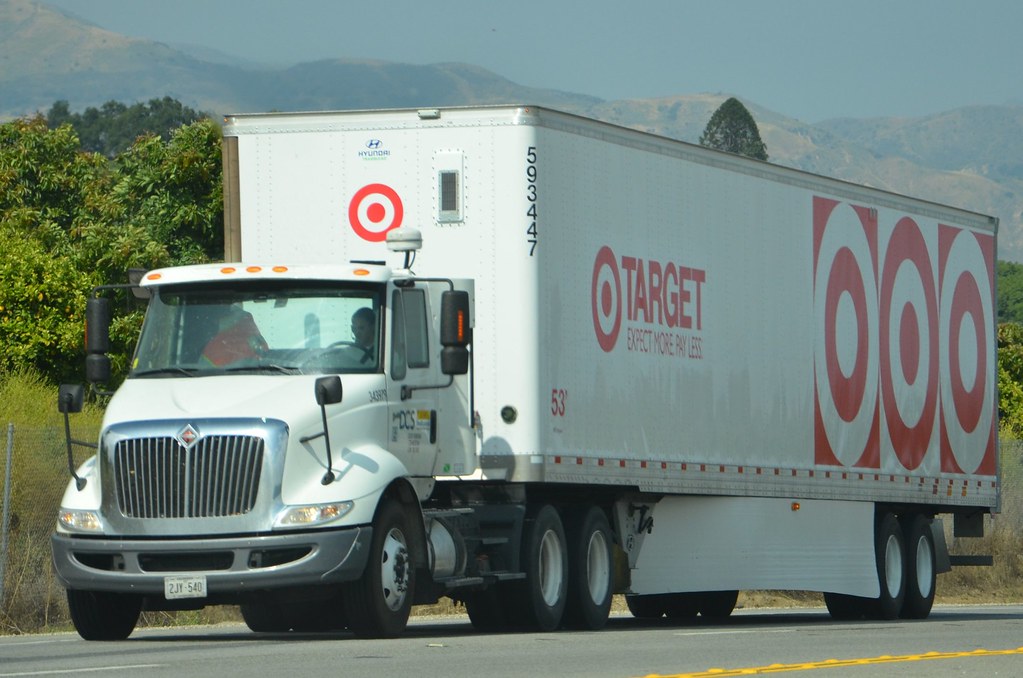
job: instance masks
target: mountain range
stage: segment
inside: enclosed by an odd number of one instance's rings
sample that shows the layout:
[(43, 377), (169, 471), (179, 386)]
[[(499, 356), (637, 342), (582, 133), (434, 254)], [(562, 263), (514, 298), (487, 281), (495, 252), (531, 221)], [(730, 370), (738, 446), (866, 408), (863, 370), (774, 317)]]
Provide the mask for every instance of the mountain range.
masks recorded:
[(420, 65), (343, 58), (276, 67), (250, 64), (206, 49), (171, 45), (115, 34), (35, 0), (0, 0), (0, 120), (44, 112), (57, 100), (67, 100), (73, 112), (114, 100), (129, 104), (169, 95), (190, 107), (216, 115), (239, 112), (421, 107), (505, 103), (521, 103), (555, 108), (691, 142), (697, 141), (712, 113), (728, 96), (737, 96), (753, 114), (772, 162), (992, 215), (1000, 218), (999, 259), (1023, 263), (1023, 106), (975, 106), (914, 118), (835, 119), (808, 124), (760, 106), (737, 93), (687, 94), (654, 99), (607, 101), (581, 94), (519, 85), (483, 68), (459, 63)]

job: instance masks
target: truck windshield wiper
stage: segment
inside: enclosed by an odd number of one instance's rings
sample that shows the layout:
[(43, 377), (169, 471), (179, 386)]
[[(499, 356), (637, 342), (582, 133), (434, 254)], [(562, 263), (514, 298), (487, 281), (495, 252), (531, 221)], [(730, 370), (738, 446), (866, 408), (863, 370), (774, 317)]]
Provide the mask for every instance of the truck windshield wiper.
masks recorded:
[(249, 372), (256, 373), (270, 371), (285, 374), (301, 374), (302, 370), (300, 368), (276, 364), (268, 364), (248, 365), (223, 368), (222, 372), (231, 373)]
[(173, 376), (179, 376), (196, 377), (197, 368), (187, 368), (174, 366), (176, 367), (169, 367), (153, 369), (141, 371), (135, 371), (131, 373), (131, 377)]

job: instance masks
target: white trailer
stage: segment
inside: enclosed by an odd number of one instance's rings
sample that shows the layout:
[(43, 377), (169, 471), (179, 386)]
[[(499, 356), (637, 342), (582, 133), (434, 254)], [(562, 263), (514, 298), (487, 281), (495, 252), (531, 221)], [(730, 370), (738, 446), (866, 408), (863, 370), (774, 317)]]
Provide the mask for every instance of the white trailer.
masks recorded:
[[(77, 629), (85, 637), (125, 637), (139, 611), (239, 602), (252, 630), (347, 627), (362, 636), (393, 636), (403, 631), (411, 606), (448, 596), (463, 603), (476, 627), (601, 628), (617, 591), (637, 616), (727, 617), (741, 589), (821, 590), (834, 617), (926, 617), (933, 601), (936, 574), (951, 567), (939, 515), (953, 516), (957, 535), (976, 536), (999, 503), (994, 288), (997, 222), (994, 218), (731, 155), (555, 111), (525, 106), (230, 116), (224, 126), (226, 264), (150, 271), (140, 284), (152, 297), (131, 372), (109, 404), (96, 455), (78, 470), (66, 493), (52, 547)], [(204, 346), (229, 308), (260, 329), (243, 353), (207, 355)], [(102, 332), (92, 331), (88, 367), (93, 383), (107, 378)], [(368, 348), (348, 332), (356, 309), (366, 307), (373, 327)], [(65, 387), (60, 407), (74, 412), (82, 389)], [(91, 305), (92, 325), (103, 327), (102, 299)]]

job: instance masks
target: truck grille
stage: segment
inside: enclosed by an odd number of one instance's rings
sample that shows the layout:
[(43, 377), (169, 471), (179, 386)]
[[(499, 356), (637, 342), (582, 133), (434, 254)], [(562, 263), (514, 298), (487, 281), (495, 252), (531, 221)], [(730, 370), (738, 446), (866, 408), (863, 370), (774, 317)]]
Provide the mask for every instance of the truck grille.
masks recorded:
[(240, 435), (211, 435), (198, 440), (187, 450), (174, 437), (141, 438), (118, 441), (114, 449), (114, 471), (117, 501), (123, 515), (134, 518), (198, 518), (232, 516), (247, 513), (255, 504), (265, 441), (261, 437)]

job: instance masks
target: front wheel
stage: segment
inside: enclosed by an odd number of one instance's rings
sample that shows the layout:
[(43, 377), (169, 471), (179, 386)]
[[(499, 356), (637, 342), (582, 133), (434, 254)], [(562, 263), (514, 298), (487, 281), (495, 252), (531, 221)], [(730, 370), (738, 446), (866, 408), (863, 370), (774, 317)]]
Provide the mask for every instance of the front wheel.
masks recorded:
[(409, 550), (409, 530), (407, 517), (400, 504), (392, 500), (383, 499), (374, 519), (369, 558), (362, 576), (344, 587), (343, 600), (348, 626), (357, 636), (365, 638), (391, 638), (400, 635), (406, 627), (412, 604), (414, 587), (414, 567)]
[(880, 594), (875, 603), (875, 617), (885, 620), (892, 620), (898, 617), (902, 609), (906, 591), (906, 549), (901, 527), (893, 514), (884, 515), (877, 525), (875, 533), (875, 552), (880, 589)]
[(141, 611), (142, 600), (139, 596), (115, 593), (68, 590), (67, 597), (71, 619), (78, 633), (83, 639), (105, 641), (126, 639), (135, 628)]

